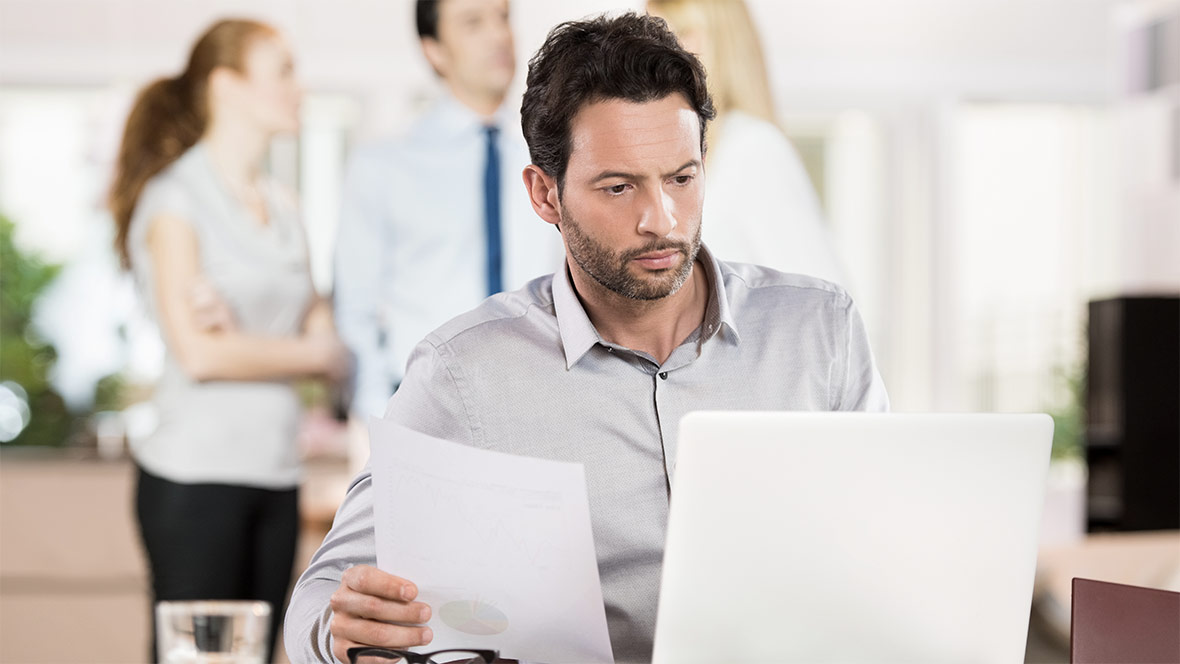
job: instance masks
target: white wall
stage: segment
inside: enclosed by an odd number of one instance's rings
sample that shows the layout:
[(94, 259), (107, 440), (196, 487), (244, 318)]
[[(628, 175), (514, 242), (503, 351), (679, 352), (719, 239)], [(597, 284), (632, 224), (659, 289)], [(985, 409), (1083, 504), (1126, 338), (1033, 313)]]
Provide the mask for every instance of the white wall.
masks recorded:
[[(178, 72), (195, 37), (213, 20), (232, 15), (260, 18), (281, 28), (296, 47), (300, 79), (314, 92), (346, 92), (363, 98), (366, 110), (364, 134), (381, 132), (409, 116), (424, 95), (430, 94), (435, 83), (419, 52), (410, 0), (0, 0), (0, 85), (57, 85), (80, 86), (137, 85), (153, 77)], [(528, 57), (543, 40), (548, 29), (560, 21), (626, 5), (611, 0), (515, 0), (512, 19), (516, 30), (520, 83)]]
[[(961, 344), (965, 338), (958, 253), (963, 223), (956, 181), (958, 114), (965, 104), (981, 102), (1080, 104), (1102, 109), (1117, 101), (1120, 79), (1119, 40), (1112, 16), (1130, 2), (1105, 0), (748, 0), (761, 29), (780, 112), (789, 131), (814, 132), (828, 142), (829, 214), (844, 254), (855, 262), (853, 292), (860, 301), (896, 405), (909, 409), (959, 409), (972, 406), (964, 393)], [(238, 13), (260, 17), (284, 28), (297, 48), (301, 76), (310, 91), (354, 102), (358, 115), (355, 139), (401, 127), (436, 85), (417, 51), (409, 0), (0, 0), (0, 87), (92, 86), (125, 95), (149, 78), (177, 71), (194, 36), (215, 17)], [(513, 0), (520, 73), (532, 52), (555, 22), (609, 9), (641, 7), (641, 2), (604, 0)], [(1149, 242), (1135, 240), (1116, 259), (1122, 266), (1167, 265), (1172, 254), (1155, 246), (1151, 261), (1136, 260)], [(314, 143), (304, 145), (329, 156), (343, 147), (328, 137)], [(306, 200), (318, 217), (331, 213), (331, 192), (321, 200)], [(329, 239), (331, 224), (312, 228), (313, 238)], [(1119, 252), (1125, 238), (1116, 234), (1111, 251)]]
[[(1023, 93), (1035, 98), (1091, 100), (1108, 98), (1113, 83), (1108, 16), (1113, 0), (749, 0), (763, 33), (779, 98), (786, 106), (878, 102), (952, 94), (981, 95)], [(137, 81), (178, 68), (194, 35), (213, 18), (229, 14), (254, 15), (277, 23), (291, 35), (301, 54), (302, 74), (311, 89), (384, 89), (426, 78), (413, 37), (411, 0), (0, 0), (0, 83), (107, 84), (113, 80)], [(639, 7), (643, 3), (606, 0), (514, 0), (513, 13), (523, 62), (555, 22), (613, 8)]]
[(981, 98), (1021, 96), (1031, 100), (1101, 101), (1110, 97), (1113, 81), (1108, 15), (1112, 0), (847, 0), (772, 0), (749, 3), (761, 19), (779, 99), (785, 107), (858, 105), (890, 106), (953, 96)]

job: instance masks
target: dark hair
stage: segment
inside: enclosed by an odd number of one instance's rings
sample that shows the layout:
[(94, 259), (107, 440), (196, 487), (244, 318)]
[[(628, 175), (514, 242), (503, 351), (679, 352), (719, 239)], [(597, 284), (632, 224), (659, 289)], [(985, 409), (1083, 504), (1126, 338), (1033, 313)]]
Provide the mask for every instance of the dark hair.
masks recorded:
[(440, 0), (417, 0), (415, 16), (416, 22), (416, 26), (419, 38), (428, 38), (438, 39), (438, 28), (439, 8)]
[(254, 38), (275, 32), (271, 26), (252, 20), (230, 19), (219, 21), (206, 30), (193, 47), (185, 71), (176, 77), (159, 79), (142, 89), (129, 114), (116, 161), (116, 171), (108, 201), (116, 226), (115, 247), (125, 268), (131, 267), (127, 242), (131, 218), (146, 183), (196, 143), (204, 133), (208, 121), (207, 94), (208, 80), (213, 69), (225, 66), (242, 73), (246, 51)]
[(707, 87), (705, 70), (697, 58), (684, 50), (663, 19), (629, 12), (613, 17), (603, 15), (587, 20), (566, 22), (555, 27), (530, 62), (521, 111), (523, 132), (529, 147), (532, 162), (562, 186), (571, 149), (570, 140), (572, 119), (584, 105), (608, 99), (621, 99), (638, 103), (660, 100), (674, 93), (682, 94), (700, 118), (702, 156), (705, 151), (705, 129), (715, 113)]

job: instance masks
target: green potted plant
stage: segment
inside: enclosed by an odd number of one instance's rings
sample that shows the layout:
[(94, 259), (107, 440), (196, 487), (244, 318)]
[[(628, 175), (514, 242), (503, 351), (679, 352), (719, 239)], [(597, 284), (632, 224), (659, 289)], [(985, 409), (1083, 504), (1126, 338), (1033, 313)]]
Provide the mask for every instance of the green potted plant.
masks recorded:
[(0, 444), (17, 445), (62, 446), (69, 440), (73, 426), (73, 419), (60, 395), (52, 387), (48, 376), (56, 360), (56, 349), (42, 338), (31, 324), (34, 305), (38, 297), (59, 273), (61, 266), (47, 263), (34, 254), (21, 251), (14, 242), (14, 222), (0, 214)]

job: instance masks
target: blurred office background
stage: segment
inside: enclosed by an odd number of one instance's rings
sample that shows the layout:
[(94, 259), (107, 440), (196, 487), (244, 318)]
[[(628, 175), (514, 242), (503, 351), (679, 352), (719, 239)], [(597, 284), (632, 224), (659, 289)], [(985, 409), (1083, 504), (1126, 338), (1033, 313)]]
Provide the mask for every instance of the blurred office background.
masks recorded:
[[(1180, 291), (1180, 1), (1149, 0), (747, 0), (762, 33), (780, 124), (798, 149), (819, 195), (897, 411), (1048, 411), (1058, 419), (1056, 482), (1067, 488), (1047, 516), (1045, 548), (1075, 544), (1085, 530), (1085, 380), (1090, 302), (1128, 296), (1175, 297)], [(118, 270), (104, 198), (124, 117), (137, 90), (149, 80), (178, 71), (195, 35), (217, 17), (246, 14), (277, 25), (291, 40), (306, 93), (300, 134), (273, 146), (270, 170), (300, 192), (318, 289), (328, 293), (343, 164), (352, 145), (403, 128), (438, 90), (418, 49), (408, 0), (0, 0), (0, 213), (3, 231), (5, 382), (0, 387), (0, 440), (3, 447), (3, 574), (0, 578), (0, 661), (53, 660), (50, 638), (61, 626), (48, 618), (68, 605), (81, 620), (123, 620), (128, 634), (141, 634), (143, 571), (131, 519), (125, 440), (153, 426), (147, 396), (163, 355), (158, 336), (141, 315), (129, 282)], [(306, 386), (310, 414), (303, 443), (313, 463), (304, 495), (311, 514), (329, 514), (342, 477), (343, 435), (328, 417), (316, 386)], [(554, 24), (566, 19), (643, 4), (605, 0), (513, 0), (520, 93), (527, 59)], [(138, 657), (142, 641), (116, 634), (111, 643), (132, 642), (106, 661)], [(1030, 649), (1030, 658), (1059, 656), (1050, 638), (1045, 650)], [(56, 448), (57, 452), (15, 452), (17, 445)], [(64, 483), (79, 491), (73, 498), (59, 494)], [(1176, 582), (1174, 568), (1164, 568), (1165, 582)], [(45, 475), (18, 475), (20, 469), (41, 469)]]

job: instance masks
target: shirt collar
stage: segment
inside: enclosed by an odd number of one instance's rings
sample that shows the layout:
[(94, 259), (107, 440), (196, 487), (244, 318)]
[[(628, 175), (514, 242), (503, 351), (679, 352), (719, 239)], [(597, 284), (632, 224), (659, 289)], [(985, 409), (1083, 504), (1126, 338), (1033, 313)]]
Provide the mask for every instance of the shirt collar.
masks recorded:
[[(449, 133), (459, 134), (482, 131), (489, 124), (488, 120), (460, 102), (444, 87), (429, 112), (424, 115), (440, 129)], [(490, 123), (502, 131), (513, 123), (513, 111), (509, 104), (505, 103), (500, 106), (490, 119)]]
[(719, 261), (707, 246), (702, 244), (699, 260), (705, 267), (711, 290), (711, 295), (703, 322), (702, 343), (721, 333), (723, 329), (728, 329), (732, 343), (736, 345), (741, 342), (726, 288), (725, 280), (730, 268)]
[(584, 309), (574, 290), (569, 272), (568, 264), (563, 263), (562, 267), (553, 276), (552, 289), (557, 320), (568, 370), (574, 365), (596, 344), (602, 341)]
[[(606, 345), (590, 320), (573, 287), (567, 263), (553, 276), (552, 290), (556, 315), (568, 371), (596, 344)], [(710, 290), (710, 294), (698, 341), (702, 345), (726, 328), (732, 336), (731, 342), (736, 345), (740, 340), (725, 289), (723, 266), (703, 244), (698, 258), (705, 271)]]

